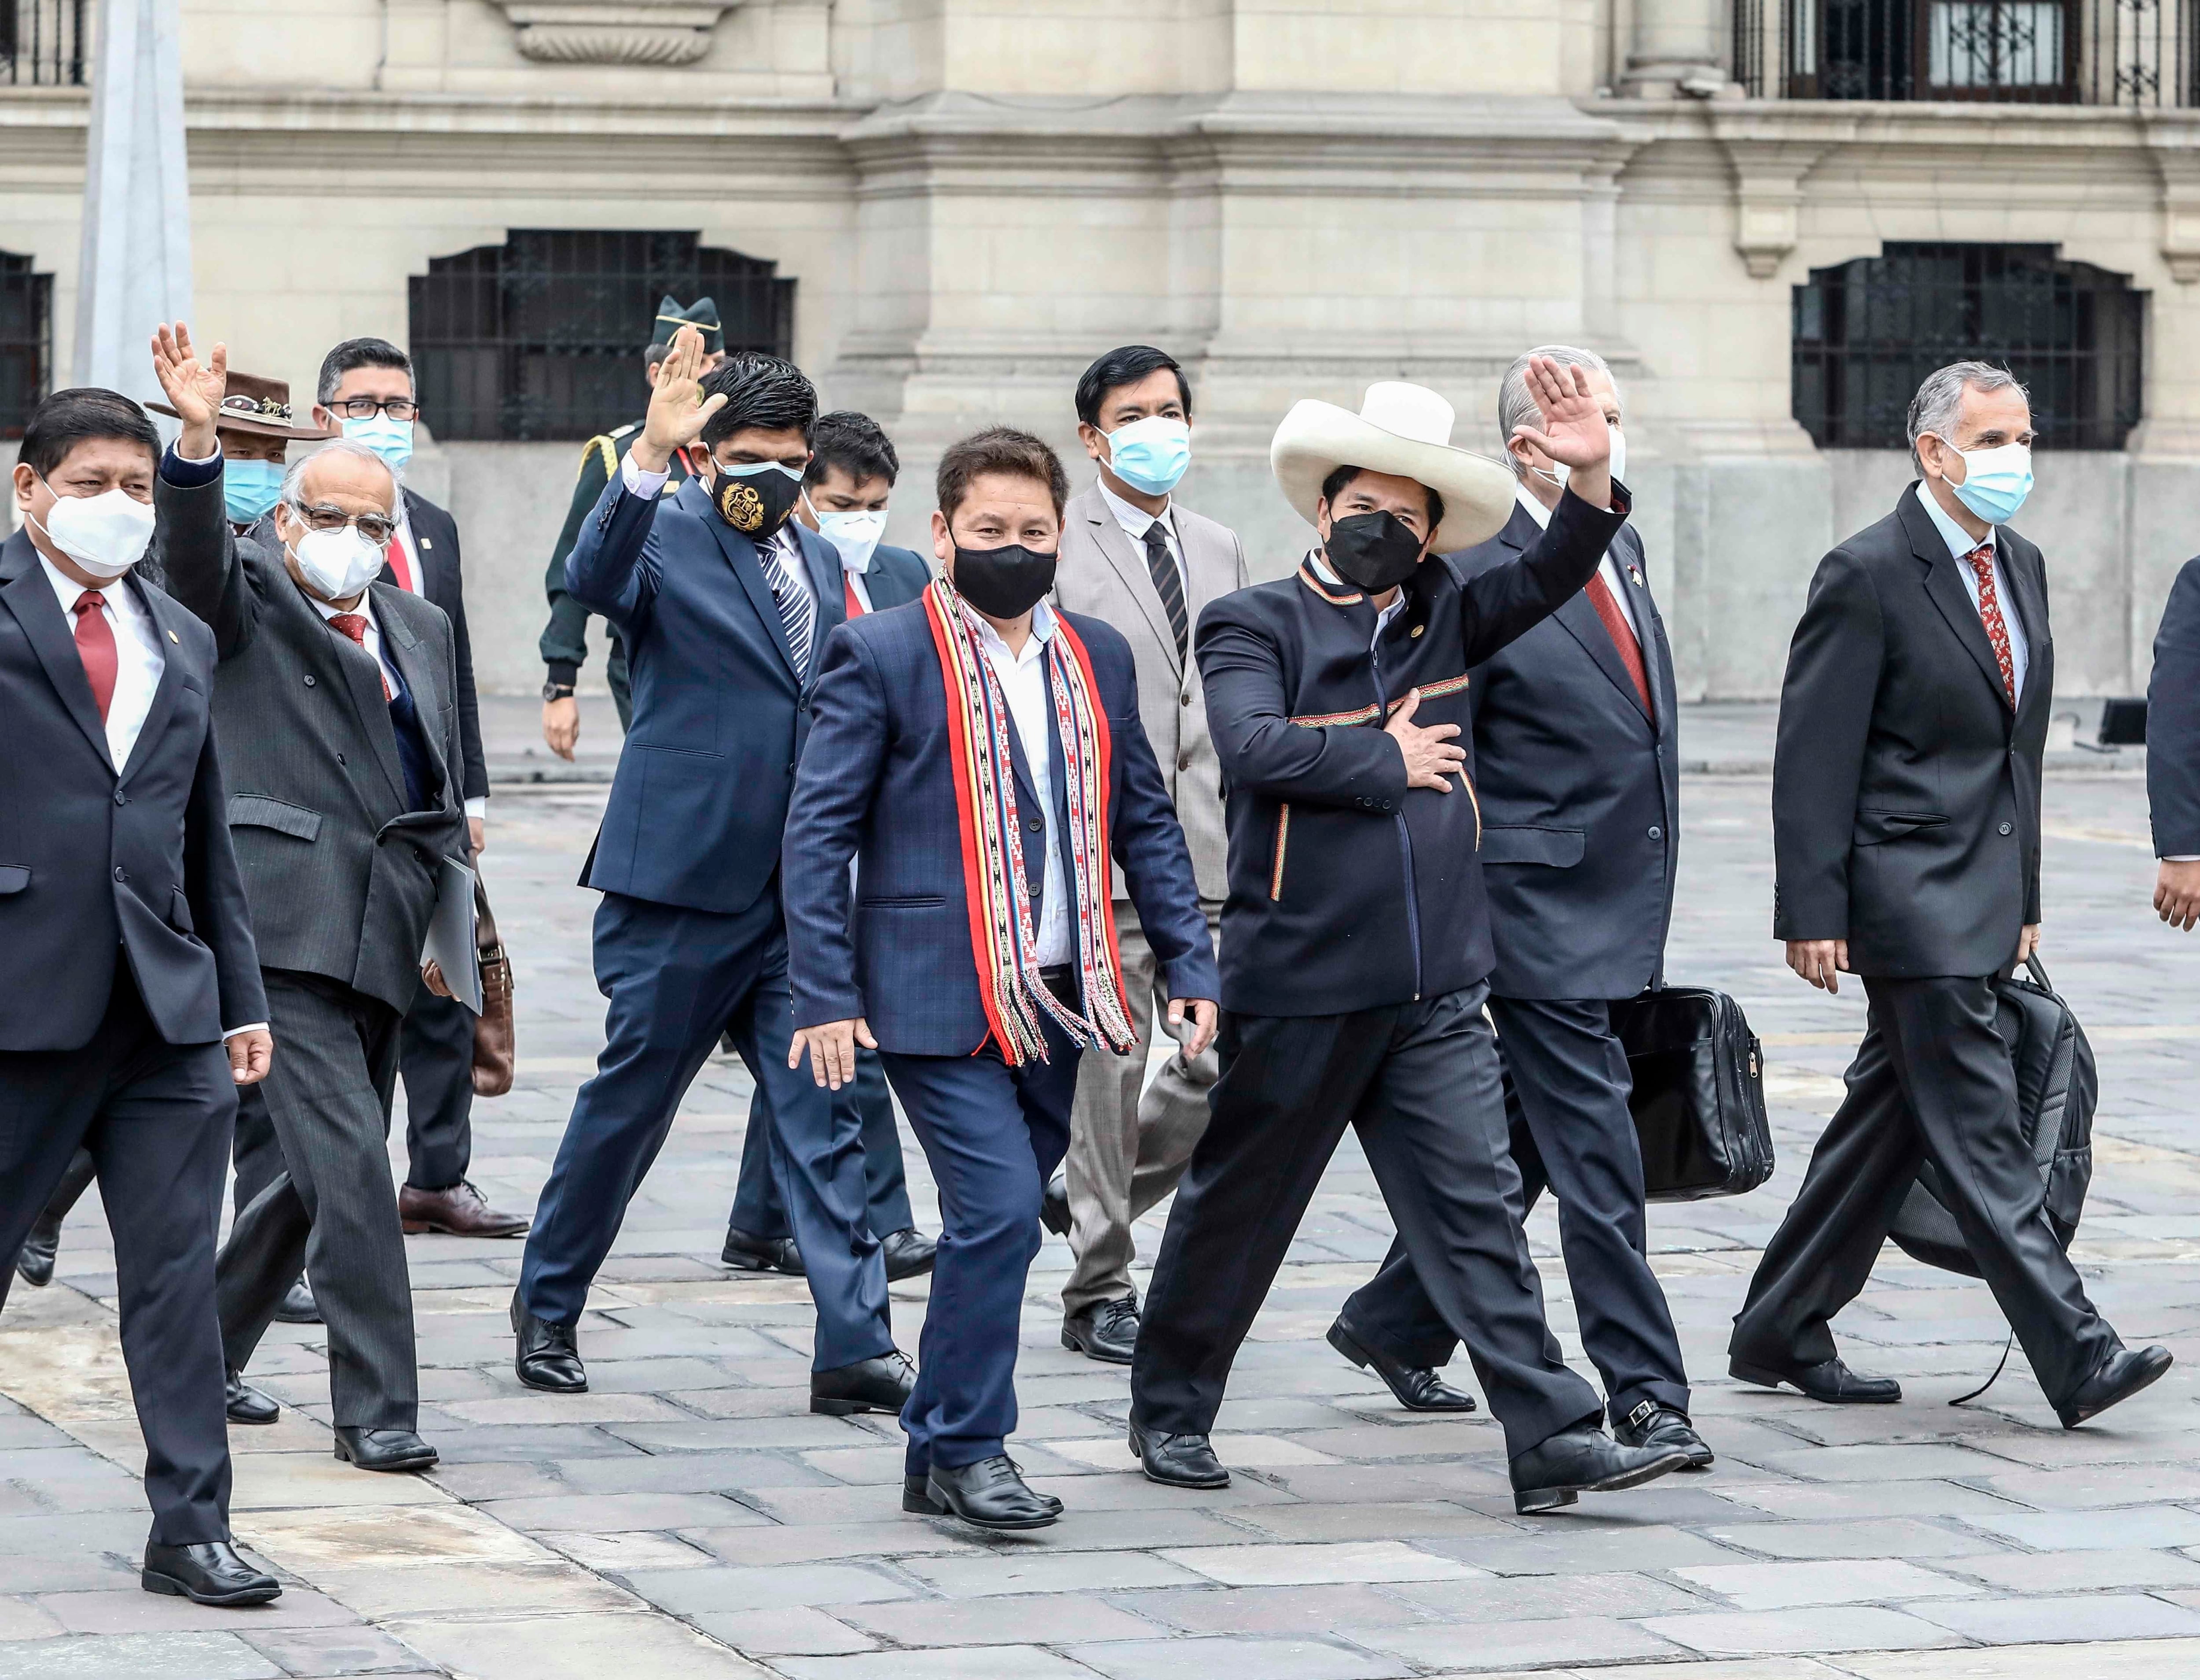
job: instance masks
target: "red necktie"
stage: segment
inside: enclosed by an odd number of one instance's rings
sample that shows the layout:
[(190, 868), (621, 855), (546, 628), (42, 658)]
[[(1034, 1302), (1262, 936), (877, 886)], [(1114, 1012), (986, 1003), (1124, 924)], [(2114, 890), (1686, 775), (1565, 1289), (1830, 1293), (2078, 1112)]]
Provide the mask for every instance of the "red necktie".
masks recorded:
[(385, 550), (386, 563), (394, 574), (399, 586), (410, 592), (418, 592), (415, 583), (411, 561), (399, 537), (393, 534)]
[(862, 615), (865, 610), (854, 582), (852, 574), (844, 572), (844, 586), (847, 616), (851, 619)]
[(1584, 588), (1591, 604), (1606, 630), (1631, 678), (1646, 714), (1653, 710), (1638, 639), (1624, 613), (1611, 592), (1600, 568)]
[(2016, 700), (2012, 652), (2005, 621), (1999, 606), (1992, 564), (1994, 548), (1990, 540), (1971, 550), (1964, 557), (1977, 578), (1980, 614), (1990, 643), (1993, 650), (2009, 702), (2014, 709)]
[(80, 596), (73, 609), (76, 617), (74, 638), (102, 725), (106, 722), (118, 677), (119, 655), (114, 633), (104, 615), (104, 596), (98, 591), (87, 591)]
[[(363, 615), (346, 613), (333, 615), (327, 621), (331, 626), (352, 640), (366, 651), (366, 634), (368, 626), (367, 621)], [(393, 698), (387, 678), (381, 671), (380, 662), (376, 659), (377, 674), (381, 679), (385, 703)]]

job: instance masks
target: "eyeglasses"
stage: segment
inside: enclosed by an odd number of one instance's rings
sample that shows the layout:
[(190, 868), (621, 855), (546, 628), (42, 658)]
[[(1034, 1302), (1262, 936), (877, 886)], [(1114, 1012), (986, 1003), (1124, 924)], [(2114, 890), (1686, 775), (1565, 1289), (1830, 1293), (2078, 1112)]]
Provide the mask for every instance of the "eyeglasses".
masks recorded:
[(384, 547), (395, 534), (398, 525), (394, 517), (371, 512), (351, 515), (331, 505), (292, 505), (295, 514), (313, 532), (334, 532), (354, 526), (362, 538), (377, 547)]
[(394, 421), (406, 423), (418, 420), (421, 411), (418, 403), (409, 398), (376, 399), (369, 396), (357, 396), (326, 404), (331, 413), (350, 419), (365, 420), (372, 418), (378, 411)]

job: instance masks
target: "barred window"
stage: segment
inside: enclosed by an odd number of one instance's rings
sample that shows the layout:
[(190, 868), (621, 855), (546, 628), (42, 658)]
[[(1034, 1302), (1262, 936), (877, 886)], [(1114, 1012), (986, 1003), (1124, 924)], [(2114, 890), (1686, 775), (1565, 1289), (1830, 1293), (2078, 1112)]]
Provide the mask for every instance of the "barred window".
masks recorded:
[(1978, 358), (2005, 367), (2028, 387), (2041, 447), (2118, 450), (2141, 416), (2143, 333), (2147, 293), (2132, 289), (2128, 276), (2057, 257), (2053, 245), (1889, 242), (1879, 255), (1811, 271), (1809, 283), (1793, 289), (1792, 413), (1822, 448), (1905, 448), (1908, 405), (1928, 373), (1956, 360)]
[(0, 438), (20, 437), (31, 413), (48, 389), (50, 368), (52, 276), (32, 272), (32, 258), (0, 251)]
[(726, 348), (791, 353), (794, 280), (775, 277), (775, 263), (701, 244), (695, 232), (512, 230), (506, 242), (430, 260), (428, 274), (410, 278), (410, 344), (425, 423), (439, 440), (579, 440), (636, 417), (647, 404), (641, 359), (660, 300), (668, 294), (684, 304), (711, 296), (719, 310)]
[(85, 0), (0, 0), (0, 85), (83, 85), (86, 80), (84, 51), (85, 44)]

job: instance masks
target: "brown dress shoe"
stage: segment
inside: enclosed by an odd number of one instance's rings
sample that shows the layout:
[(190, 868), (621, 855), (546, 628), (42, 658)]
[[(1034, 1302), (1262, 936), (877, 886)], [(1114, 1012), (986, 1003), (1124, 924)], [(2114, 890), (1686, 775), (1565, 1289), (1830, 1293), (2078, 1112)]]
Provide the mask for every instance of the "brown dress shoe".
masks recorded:
[(523, 1235), (529, 1228), (530, 1219), (492, 1209), (471, 1181), (463, 1181), (442, 1189), (425, 1190), (407, 1184), (400, 1191), (399, 1200), (401, 1229), (407, 1234), (435, 1233), (465, 1237), (507, 1238)]

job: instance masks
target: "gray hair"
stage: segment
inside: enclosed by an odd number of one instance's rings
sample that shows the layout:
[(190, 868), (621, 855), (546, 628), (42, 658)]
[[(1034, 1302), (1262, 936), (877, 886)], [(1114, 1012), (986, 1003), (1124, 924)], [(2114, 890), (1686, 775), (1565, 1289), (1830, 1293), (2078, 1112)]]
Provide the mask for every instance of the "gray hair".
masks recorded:
[(1507, 446), (1517, 426), (1537, 427), (1541, 411), (1528, 387), (1527, 374), (1532, 358), (1546, 358), (1563, 366), (1581, 366), (1612, 379), (1611, 369), (1604, 359), (1593, 351), (1564, 345), (1545, 345), (1524, 353), (1510, 365), (1501, 382), (1498, 399), (1499, 444), (1506, 464), (1518, 478), (1528, 470)]
[(1922, 476), (1922, 461), (1916, 446), (1920, 436), (1929, 432), (1953, 446), (1949, 433), (1960, 417), (1963, 397), (1969, 388), (1986, 394), (2014, 388), (2029, 401), (2028, 389), (2007, 370), (1981, 360), (1966, 359), (1941, 367), (1925, 377), (1908, 408), (1907, 436), (1914, 469)]
[(334, 439), (287, 467), (280, 489), (280, 503), (294, 509), (302, 508), (301, 483), (304, 474), (313, 463), (332, 455), (343, 455), (371, 462), (385, 470), (391, 481), (391, 513), (397, 512), (402, 491), (401, 475), (395, 467), (368, 446), (352, 439)]

